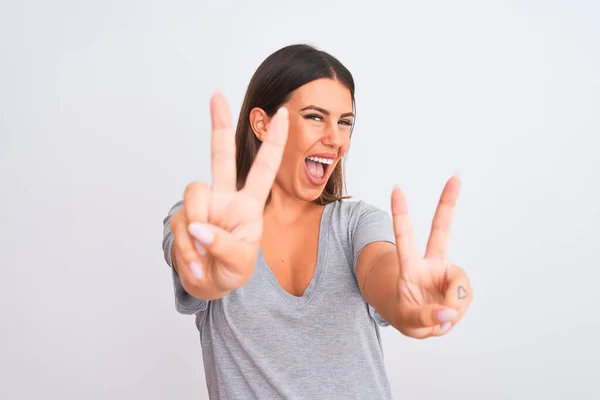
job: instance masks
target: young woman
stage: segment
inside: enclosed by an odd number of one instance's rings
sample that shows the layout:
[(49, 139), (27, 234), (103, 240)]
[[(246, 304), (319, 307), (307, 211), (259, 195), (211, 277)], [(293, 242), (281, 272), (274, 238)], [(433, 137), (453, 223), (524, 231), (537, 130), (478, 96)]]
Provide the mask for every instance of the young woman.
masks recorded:
[(260, 65), (249, 84), (234, 136), (226, 99), (217, 93), (211, 100), (212, 136), (212, 185), (196, 182), (188, 185), (182, 199), (165, 218), (163, 247), (167, 263), (172, 266), (177, 311), (195, 315), (201, 341), (208, 389), (211, 399), (392, 399), (384, 364), (378, 327), (390, 325), (406, 336), (421, 338), (444, 335), (462, 318), (474, 296), (465, 272), (445, 259), (448, 236), (460, 182), (452, 176), (443, 190), (424, 257), (419, 256), (402, 192), (396, 187), (392, 192), (391, 215), (362, 201), (350, 202), (344, 197), (342, 159), (349, 148), (354, 121), (354, 81), (349, 71), (333, 56), (306, 45), (292, 45), (276, 51)]

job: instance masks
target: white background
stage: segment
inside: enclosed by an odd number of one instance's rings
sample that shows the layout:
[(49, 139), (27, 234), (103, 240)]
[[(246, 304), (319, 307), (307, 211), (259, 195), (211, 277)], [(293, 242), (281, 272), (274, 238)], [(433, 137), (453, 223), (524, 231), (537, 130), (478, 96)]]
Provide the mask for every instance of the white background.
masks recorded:
[(307, 42), (336, 55), (353, 72), (357, 85), (357, 123), (347, 163), (349, 194), (388, 210), (391, 188), (398, 182), (407, 194), (415, 228), (423, 248), (437, 201), (445, 180), (457, 170), (464, 180), (451, 239), (451, 259), (468, 270), (477, 297), (465, 319), (445, 338), (421, 341), (405, 338), (391, 328), (384, 329), (385, 358), (394, 394), (397, 399), (595, 399), (600, 391), (598, 284), (600, 277), (600, 145), (595, 143), (600, 132), (600, 5), (591, 1), (298, 1), (11, 1), (0, 4), (0, 247), (0, 384), (1, 399), (205, 399), (206, 395), (200, 345), (193, 318), (175, 313), (170, 274), (161, 253), (162, 220), (190, 180), (209, 181), (209, 97), (215, 88), (226, 93), (236, 116), (249, 80), (259, 63), (276, 49), (292, 43)]

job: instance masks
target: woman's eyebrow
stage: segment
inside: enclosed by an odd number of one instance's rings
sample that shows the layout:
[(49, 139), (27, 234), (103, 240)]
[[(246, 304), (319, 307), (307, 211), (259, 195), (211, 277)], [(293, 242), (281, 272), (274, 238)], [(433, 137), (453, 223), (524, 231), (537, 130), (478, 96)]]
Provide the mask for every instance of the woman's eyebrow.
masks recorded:
[[(322, 113), (328, 116), (331, 114), (329, 111), (321, 107), (314, 105), (310, 105), (301, 109), (300, 111), (303, 111), (311, 109)], [(355, 117), (354, 113), (350, 112), (346, 113), (345, 113), (340, 116), (341, 118), (348, 117)]]

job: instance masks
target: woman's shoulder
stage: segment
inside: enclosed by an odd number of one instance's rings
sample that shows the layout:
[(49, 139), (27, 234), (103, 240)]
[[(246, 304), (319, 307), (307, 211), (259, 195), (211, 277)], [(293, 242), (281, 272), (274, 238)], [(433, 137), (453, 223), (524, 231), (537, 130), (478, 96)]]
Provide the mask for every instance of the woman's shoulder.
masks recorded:
[(383, 241), (393, 243), (395, 241), (391, 214), (375, 204), (362, 200), (354, 201), (340, 200), (330, 205), (331, 217), (327, 228), (331, 230), (341, 244), (348, 252), (348, 258), (352, 260), (356, 260), (361, 250), (370, 243)]
[(327, 205), (328, 209), (328, 221), (329, 228), (345, 236), (350, 240), (355, 234), (372, 229), (383, 229), (387, 231), (392, 226), (391, 221), (391, 215), (375, 204), (362, 200), (347, 200), (345, 199), (336, 201)]
[(331, 208), (332, 214), (342, 219), (349, 220), (358, 220), (367, 216), (374, 216), (385, 219), (389, 217), (389, 213), (378, 206), (372, 203), (363, 200), (347, 199), (341, 199), (327, 205)]

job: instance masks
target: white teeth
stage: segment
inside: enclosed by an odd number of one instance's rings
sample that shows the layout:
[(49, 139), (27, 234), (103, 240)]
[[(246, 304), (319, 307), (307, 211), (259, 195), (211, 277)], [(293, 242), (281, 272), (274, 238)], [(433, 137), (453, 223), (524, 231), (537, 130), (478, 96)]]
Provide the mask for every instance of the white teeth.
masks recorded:
[(311, 157), (307, 157), (307, 159), (324, 164), (330, 165), (333, 163), (333, 159), (329, 159), (317, 157), (309, 156)]

